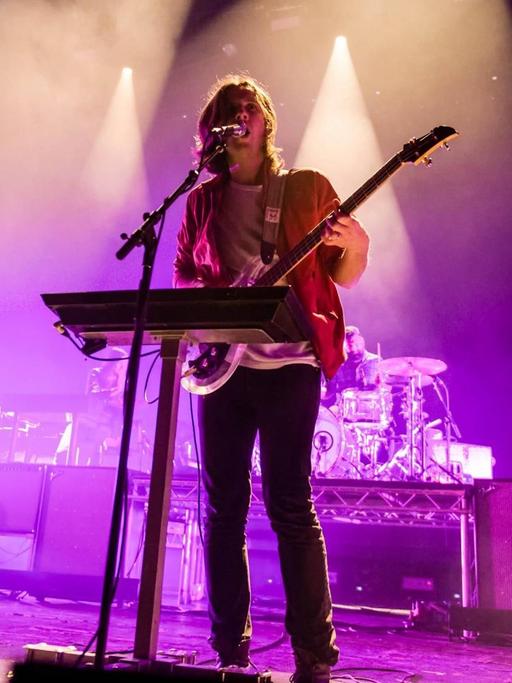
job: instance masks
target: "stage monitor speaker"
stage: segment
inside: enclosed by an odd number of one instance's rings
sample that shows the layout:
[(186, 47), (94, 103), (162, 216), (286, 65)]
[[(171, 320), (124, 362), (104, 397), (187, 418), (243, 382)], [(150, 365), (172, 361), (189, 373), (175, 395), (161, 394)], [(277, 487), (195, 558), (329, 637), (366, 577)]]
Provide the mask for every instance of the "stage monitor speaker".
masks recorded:
[(43, 465), (36, 465), (14, 463), (0, 465), (0, 533), (27, 534), (34, 533), (36, 529), (45, 469)]
[[(30, 592), (39, 597), (64, 597), (98, 602), (101, 598), (117, 473), (116, 468), (69, 466), (52, 466), (47, 468), (47, 475), (35, 548)], [(128, 510), (128, 527), (125, 560), (122, 564), (117, 593), (118, 600), (133, 601), (136, 597), (139, 579), (126, 574), (133, 562), (132, 556), (136, 553), (143, 527), (143, 505), (133, 506), (131, 498)]]
[(40, 572), (88, 575), (100, 575), (104, 573), (116, 475), (115, 468), (54, 466), (48, 468), (40, 525), (37, 540), (34, 561), (34, 570)]
[(474, 484), (475, 488), (475, 516), (478, 602), (479, 608), (496, 609), (512, 609), (512, 480), (476, 480)]

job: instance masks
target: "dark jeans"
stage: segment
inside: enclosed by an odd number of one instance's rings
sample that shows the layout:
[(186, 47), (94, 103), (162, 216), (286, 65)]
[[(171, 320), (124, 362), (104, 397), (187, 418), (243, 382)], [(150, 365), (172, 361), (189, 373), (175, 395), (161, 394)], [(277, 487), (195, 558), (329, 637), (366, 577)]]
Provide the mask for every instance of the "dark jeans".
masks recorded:
[(279, 556), (287, 604), (285, 622), (296, 656), (302, 661), (336, 663), (338, 655), (332, 619), (331, 598), (328, 584), (325, 545), (323, 535), (311, 498), (311, 444), (319, 405), (320, 371), (312, 366), (295, 363), (275, 370), (257, 370), (239, 367), (227, 383), (211, 395), (199, 398), (199, 413), (204, 483), (207, 495), (207, 508), (205, 538), (205, 558), (213, 647), (220, 653), (227, 653), (251, 636), (250, 605), (250, 590), (245, 529), (251, 492), (251, 457), (256, 434), (259, 429), (263, 497), (272, 528), (277, 535)]

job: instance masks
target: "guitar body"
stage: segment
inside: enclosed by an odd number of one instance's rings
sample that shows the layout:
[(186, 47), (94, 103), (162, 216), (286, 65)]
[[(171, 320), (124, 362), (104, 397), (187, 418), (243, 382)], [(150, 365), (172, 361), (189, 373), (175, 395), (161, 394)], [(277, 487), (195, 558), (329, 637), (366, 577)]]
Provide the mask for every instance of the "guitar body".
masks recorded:
[(195, 368), (193, 372), (185, 373), (181, 380), (182, 387), (191, 393), (206, 395), (212, 393), (222, 386), (234, 373), (246, 348), (247, 344), (208, 344), (204, 352), (195, 359), (189, 362), (190, 366)]
[[(413, 138), (375, 174), (344, 202), (327, 216), (315, 227), (289, 252), (254, 282), (254, 286), (272, 286), (277, 283), (299, 263), (321, 244), (323, 235), (330, 222), (342, 215), (349, 215), (398, 170), (406, 163), (411, 162), (415, 165), (422, 163), (429, 167), (431, 163), (430, 154), (442, 145), (448, 149), (448, 141), (460, 135), (454, 128), (446, 126), (438, 126), (420, 138)], [(184, 374), (181, 380), (182, 386), (190, 392), (202, 395), (210, 394), (222, 386), (233, 374), (241, 359), (247, 345), (243, 344), (232, 345), (212, 343), (194, 359), (188, 362), (189, 368)]]

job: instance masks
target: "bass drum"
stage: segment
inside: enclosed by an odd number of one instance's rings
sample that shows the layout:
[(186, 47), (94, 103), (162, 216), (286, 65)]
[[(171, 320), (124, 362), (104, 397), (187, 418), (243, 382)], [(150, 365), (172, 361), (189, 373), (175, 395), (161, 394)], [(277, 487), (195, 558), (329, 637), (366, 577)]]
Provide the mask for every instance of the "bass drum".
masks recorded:
[(330, 409), (320, 406), (313, 439), (311, 460), (312, 464), (312, 475), (318, 478), (357, 478), (357, 466), (354, 466), (357, 461), (358, 451), (357, 440), (353, 433), (345, 429), (336, 414)]
[[(357, 478), (357, 468), (351, 463), (356, 462), (358, 452), (356, 439), (351, 431), (342, 429), (342, 425), (334, 412), (324, 406), (320, 406), (315, 428), (312, 445), (311, 458), (312, 476), (320, 478), (330, 477), (335, 478)], [(252, 454), (252, 473), (257, 476), (261, 476), (260, 449), (258, 434)]]
[(311, 460), (313, 476), (322, 477), (330, 476), (329, 473), (334, 467), (340, 455), (342, 446), (342, 439), (341, 428), (335, 415), (327, 408), (320, 406), (313, 439)]

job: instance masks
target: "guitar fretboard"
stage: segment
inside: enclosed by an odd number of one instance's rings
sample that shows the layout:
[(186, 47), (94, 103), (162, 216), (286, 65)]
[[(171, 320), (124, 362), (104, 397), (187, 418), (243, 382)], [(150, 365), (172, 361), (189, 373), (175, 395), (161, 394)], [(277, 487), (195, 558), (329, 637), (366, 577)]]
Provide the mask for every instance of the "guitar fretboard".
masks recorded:
[(337, 215), (350, 214), (378, 189), (381, 184), (400, 168), (403, 163), (401, 157), (398, 153), (390, 159), (387, 163), (344, 202), (326, 217), (315, 227), (293, 248), (255, 282), (255, 286), (273, 286), (316, 248), (320, 245), (323, 233), (330, 220), (335, 219)]

